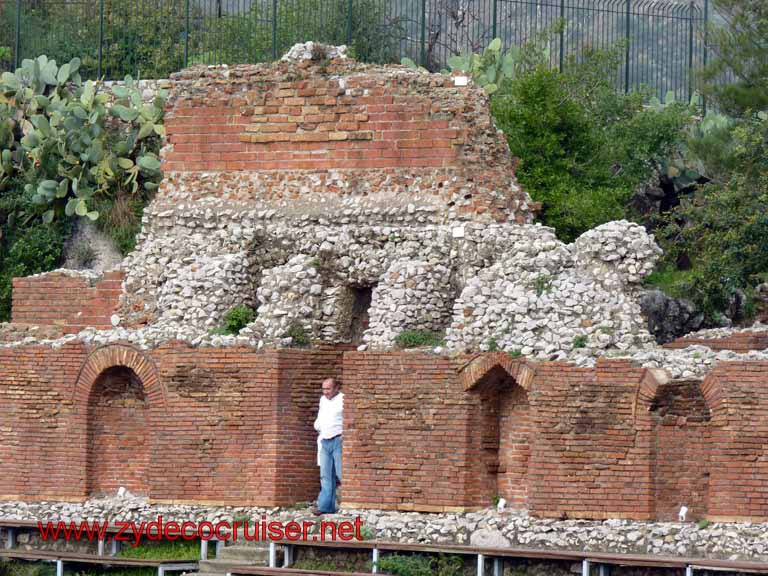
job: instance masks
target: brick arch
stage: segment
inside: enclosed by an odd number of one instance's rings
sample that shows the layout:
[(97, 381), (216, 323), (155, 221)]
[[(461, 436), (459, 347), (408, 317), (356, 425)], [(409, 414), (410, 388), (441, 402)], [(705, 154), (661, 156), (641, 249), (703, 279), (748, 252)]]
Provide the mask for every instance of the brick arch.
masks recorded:
[(637, 424), (638, 414), (638, 407), (641, 403), (650, 409), (657, 399), (660, 387), (671, 380), (671, 376), (667, 370), (660, 368), (647, 368), (643, 370), (634, 398), (632, 410), (634, 424)]
[(728, 401), (719, 378), (710, 372), (701, 383), (700, 387), (707, 407), (710, 411), (712, 424), (719, 426), (726, 426), (728, 423)]
[[(459, 371), (458, 377), (463, 390), (474, 398), (475, 406), (468, 433), (474, 443), (473, 458), (474, 482), (479, 493), (490, 494), (505, 498), (511, 508), (524, 509), (528, 507), (529, 469), (532, 417), (528, 396), (534, 377), (534, 371), (522, 360), (513, 358), (505, 353), (495, 352), (480, 355), (474, 358)], [(490, 387), (482, 383), (495, 382)]]
[(533, 369), (525, 362), (514, 358), (503, 352), (494, 352), (480, 355), (469, 362), (460, 369), (458, 377), (460, 384), (465, 391), (469, 391), (476, 387), (492, 369), (499, 367), (506, 371), (526, 393), (530, 392), (535, 373)]
[(157, 408), (167, 409), (165, 389), (159, 380), (157, 368), (150, 357), (134, 346), (127, 344), (118, 343), (103, 345), (91, 351), (81, 368), (75, 383), (72, 399), (74, 405), (83, 407), (87, 405), (90, 393), (98, 377), (107, 369), (118, 366), (123, 366), (131, 369), (141, 381), (151, 406)]

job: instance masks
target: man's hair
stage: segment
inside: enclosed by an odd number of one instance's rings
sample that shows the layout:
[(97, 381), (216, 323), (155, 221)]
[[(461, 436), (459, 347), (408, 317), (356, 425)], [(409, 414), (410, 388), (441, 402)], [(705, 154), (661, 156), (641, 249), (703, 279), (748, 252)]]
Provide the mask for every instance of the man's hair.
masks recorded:
[(341, 386), (340, 382), (334, 378), (333, 377), (329, 377), (324, 380), (323, 383), (328, 382), (330, 382), (334, 388), (337, 388)]

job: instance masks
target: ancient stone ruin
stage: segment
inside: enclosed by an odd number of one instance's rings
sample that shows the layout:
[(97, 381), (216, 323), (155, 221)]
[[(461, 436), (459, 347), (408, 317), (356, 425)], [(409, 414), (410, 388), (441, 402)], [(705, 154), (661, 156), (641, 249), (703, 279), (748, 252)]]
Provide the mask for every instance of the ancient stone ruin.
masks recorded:
[[(299, 56), (271, 64), (190, 68), (171, 77), (161, 189), (146, 211), (137, 248), (114, 270), (103, 273), (60, 271), (14, 281), (13, 323), (3, 327), (0, 351), (0, 494), (4, 500), (78, 501), (125, 487), (153, 502), (274, 506), (312, 500), (318, 488), (313, 421), (320, 381), (331, 374), (341, 378), (346, 394), (343, 505), (354, 508), (457, 512), (488, 507), (496, 496), (535, 516), (561, 518), (672, 519), (684, 503), (694, 519), (768, 521), (768, 496), (753, 485), (768, 478), (768, 359), (764, 332), (699, 334), (667, 347), (656, 346), (641, 312), (637, 292), (661, 253), (644, 228), (627, 222), (609, 222), (566, 245), (534, 220), (536, 207), (514, 179), (514, 159), (489, 114), (487, 95), (469, 80), (397, 66), (367, 65), (296, 49)], [(256, 319), (235, 336), (215, 334), (228, 310), (241, 303), (256, 309)], [(397, 337), (407, 330), (439, 333), (443, 343), (415, 350), (398, 350)]]

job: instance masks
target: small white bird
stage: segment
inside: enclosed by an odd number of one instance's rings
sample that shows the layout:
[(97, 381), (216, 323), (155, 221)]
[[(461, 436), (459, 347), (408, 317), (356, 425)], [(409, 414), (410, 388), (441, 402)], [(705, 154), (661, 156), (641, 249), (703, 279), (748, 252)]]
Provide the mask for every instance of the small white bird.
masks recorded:
[(686, 520), (686, 516), (689, 510), (688, 509), (684, 504), (680, 509), (678, 516), (680, 522), (685, 522)]
[(499, 498), (497, 505), (497, 509), (499, 512), (503, 511), (506, 505), (506, 500), (503, 498)]

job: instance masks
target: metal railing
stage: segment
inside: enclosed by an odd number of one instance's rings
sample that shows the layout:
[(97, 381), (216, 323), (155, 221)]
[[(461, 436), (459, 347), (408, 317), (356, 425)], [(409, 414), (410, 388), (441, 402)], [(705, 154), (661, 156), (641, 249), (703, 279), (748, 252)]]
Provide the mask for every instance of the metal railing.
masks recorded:
[(660, 97), (672, 90), (678, 99), (688, 99), (696, 88), (697, 73), (707, 63), (706, 37), (709, 4), (663, 2), (654, 0), (4, 0), (0, 6), (0, 64), (5, 70), (19, 65), (22, 59), (45, 54), (61, 63), (76, 56), (82, 59), (82, 76), (118, 79), (127, 74), (144, 78), (159, 78), (192, 64), (228, 64), (267, 61), (277, 58), (296, 42), (311, 40), (352, 46), (353, 55), (362, 61), (391, 62), (406, 56), (432, 70), (441, 69), (449, 56), (466, 50), (481, 51), (494, 37), (500, 37), (506, 46), (519, 45), (562, 20), (566, 26), (550, 40), (551, 66), (563, 68), (571, 56), (578, 58), (591, 48), (607, 48), (622, 40), (625, 45), (624, 61), (615, 85), (626, 92), (647, 84)]

